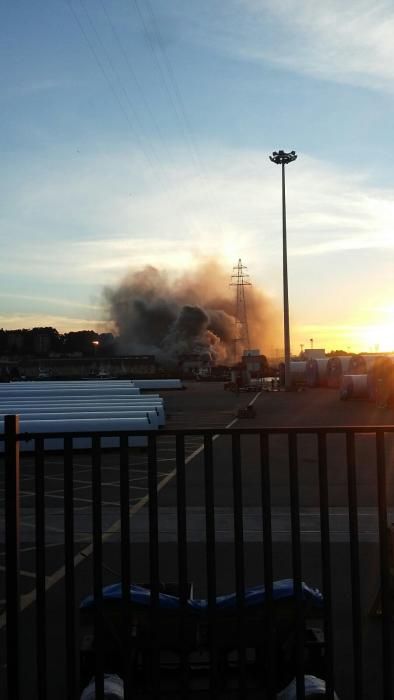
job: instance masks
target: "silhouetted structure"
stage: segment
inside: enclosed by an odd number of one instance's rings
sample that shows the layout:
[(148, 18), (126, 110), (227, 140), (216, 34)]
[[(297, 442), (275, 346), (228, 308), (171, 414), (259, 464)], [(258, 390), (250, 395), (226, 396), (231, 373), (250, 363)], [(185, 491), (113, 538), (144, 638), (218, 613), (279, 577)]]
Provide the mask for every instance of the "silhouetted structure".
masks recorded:
[(240, 258), (237, 265), (233, 267), (234, 274), (232, 276), (232, 281), (230, 286), (236, 286), (236, 301), (235, 322), (233, 359), (236, 363), (244, 351), (250, 350), (250, 345), (245, 292), (245, 286), (251, 286), (251, 282), (248, 281), (249, 275), (243, 272), (248, 268), (243, 265)]
[(283, 292), (284, 314), (284, 339), (285, 361), (285, 387), (288, 391), (291, 387), (290, 364), (290, 339), (289, 316), (288, 285), (287, 256), (287, 238), (286, 215), (285, 184), (285, 166), (293, 161), (298, 157), (294, 151), (287, 153), (282, 150), (278, 152), (274, 151), (270, 159), (273, 162), (282, 166), (282, 212), (283, 234)]

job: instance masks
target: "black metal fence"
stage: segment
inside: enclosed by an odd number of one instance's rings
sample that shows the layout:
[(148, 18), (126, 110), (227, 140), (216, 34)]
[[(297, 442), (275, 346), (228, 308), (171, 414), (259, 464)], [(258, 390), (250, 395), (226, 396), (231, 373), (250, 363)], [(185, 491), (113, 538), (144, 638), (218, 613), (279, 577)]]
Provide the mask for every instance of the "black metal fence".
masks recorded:
[[(3, 697), (13, 699), (77, 698), (93, 677), (97, 698), (104, 698), (104, 674), (115, 673), (123, 680), (124, 697), (202, 697), (206, 691), (213, 697), (274, 698), (284, 685), (296, 677), (297, 698), (305, 697), (304, 674), (324, 676), (327, 698), (334, 698), (334, 688), (341, 698), (392, 698), (393, 668), (391, 637), (393, 606), (391, 544), (387, 491), (391, 486), (391, 446), (393, 426), (165, 431), (145, 433), (147, 448), (129, 448), (129, 437), (136, 433), (77, 433), (91, 439), (91, 448), (82, 452), (73, 449), (73, 434), (19, 434), (17, 417), (6, 417), (3, 441), (4, 515), (2, 526), (5, 566), (4, 608), (1, 614), (2, 655), (1, 664)], [(376, 487), (376, 502), (367, 513), (377, 523), (366, 532), (370, 549), (365, 562), (361, 562), (358, 451), (366, 451), (357, 441), (367, 435), (374, 456), (368, 468)], [(339, 556), (333, 540), (331, 502), (347, 500), (339, 516), (347, 516), (344, 567), (345, 586), (337, 577)], [(189, 513), (197, 512), (194, 492), (200, 492), (204, 523), (204, 544), (190, 541)], [(317, 511), (318, 531), (311, 533), (302, 524), (305, 493)], [(174, 516), (172, 539), (162, 545), (161, 508)], [(363, 583), (375, 566), (377, 573), (374, 601), (363, 599)], [(230, 535), (223, 530), (219, 537), (217, 523), (225, 492)], [(258, 527), (245, 536), (245, 513), (252, 499)], [(331, 461), (342, 464), (337, 495), (331, 491)], [(276, 511), (289, 518), (288, 537), (272, 523)], [(53, 455), (46, 450), (46, 439), (64, 439), (64, 450)], [(306, 436), (315, 455), (299, 475)], [(313, 590), (308, 598), (303, 581), (321, 590), (324, 602), (320, 608)], [(119, 437), (119, 445), (108, 452), (101, 447), (103, 438)], [(134, 539), (133, 522), (147, 511), (146, 524)], [(287, 595), (279, 596), (276, 578), (288, 578)], [(90, 523), (81, 540), (81, 520), (84, 516), (88, 508)], [(105, 586), (120, 582), (118, 593), (109, 599)], [(145, 603), (138, 599), (135, 583), (149, 592)], [(364, 637), (372, 634), (376, 655), (369, 653)], [(53, 513), (48, 498), (58, 498), (61, 506)], [(315, 475), (305, 491), (305, 468)], [(219, 594), (234, 592), (233, 599), (223, 602)], [(170, 457), (157, 458), (164, 443)], [(198, 603), (193, 588), (195, 574), (198, 579)], [(132, 469), (142, 485), (129, 481)], [(171, 462), (172, 470), (163, 473), (161, 465)], [(261, 586), (254, 600), (250, 586)], [(232, 558), (227, 578), (225, 558)], [(253, 485), (248, 468), (253, 461)], [(172, 497), (160, 502), (170, 488)], [(49, 517), (58, 527), (48, 527)], [(315, 538), (305, 543), (305, 533)], [(29, 443), (30, 452), (19, 451)], [(117, 476), (109, 484), (107, 474)]]

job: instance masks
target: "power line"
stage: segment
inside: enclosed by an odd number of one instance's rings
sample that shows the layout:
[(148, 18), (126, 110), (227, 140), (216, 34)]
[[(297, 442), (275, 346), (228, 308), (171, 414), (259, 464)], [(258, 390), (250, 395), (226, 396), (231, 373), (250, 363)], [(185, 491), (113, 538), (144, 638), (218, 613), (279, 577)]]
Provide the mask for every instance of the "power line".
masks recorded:
[(89, 48), (102, 74), (122, 113), (125, 118), (130, 129), (139, 142), (140, 147), (150, 166), (154, 169), (153, 163), (149, 155), (144, 147), (138, 134), (135, 129), (135, 127), (131, 121), (129, 115), (120, 99), (119, 95), (114, 86), (98, 54), (94, 45), (91, 41), (73, 5), (71, 0), (65, 0), (65, 1)]
[(163, 39), (153, 9), (149, 0), (145, 0), (145, 3), (149, 11), (159, 47), (164, 60), (171, 85), (179, 105), (181, 115), (185, 130), (193, 151), (194, 156), (199, 168), (203, 173), (205, 175), (204, 171), (193, 136), (192, 130), (179, 87), (175, 77), (171, 62), (165, 50)]
[[(83, 0), (80, 0), (81, 7), (83, 8), (89, 24), (95, 36), (97, 41), (100, 46), (113, 73), (118, 82), (123, 93), (126, 101), (132, 113), (135, 120), (139, 126), (142, 132), (144, 132), (144, 128), (138, 115), (130, 99), (129, 95), (120, 75), (112, 59), (103, 42), (88, 10)], [(150, 158), (147, 154), (140, 136), (134, 126), (134, 130), (140, 145), (153, 168), (154, 166)], [(151, 144), (152, 152), (156, 160), (158, 159)]]
[[(179, 87), (177, 83), (171, 63), (165, 51), (161, 34), (152, 8), (148, 0), (144, 0), (150, 14), (158, 46), (165, 65), (165, 71), (160, 60), (138, 0), (133, 0), (135, 6), (139, 16), (153, 56), (163, 81), (164, 86), (180, 125), (186, 141), (191, 151), (192, 159), (196, 168), (198, 177), (202, 180), (212, 204), (214, 204), (211, 187), (199, 157), (197, 148), (192, 134), (192, 130), (190, 124)], [(221, 223), (217, 217), (215, 217), (219, 228), (223, 234)]]
[(158, 123), (152, 110), (151, 109), (141, 84), (130, 60), (127, 52), (124, 47), (123, 43), (117, 30), (105, 5), (104, 0), (100, 0), (104, 13), (120, 51), (124, 59), (129, 72), (142, 98), (145, 107), (151, 119), (158, 136), (164, 145), (164, 139)]
[[(153, 41), (143, 13), (139, 4), (138, 0), (133, 0), (135, 6), (144, 30), (149, 46), (162, 80), (162, 84), (180, 125), (186, 139), (188, 141), (188, 136), (182, 116), (171, 89), (171, 83), (160, 61), (157, 50)], [(199, 166), (199, 165), (192, 148), (192, 155), (196, 165)]]
[[(205, 181), (205, 186), (209, 186), (199, 158), (182, 98), (171, 64), (165, 53), (162, 39), (150, 4), (149, 9), (154, 25), (157, 42), (165, 67), (161, 63), (157, 49), (154, 43), (138, 0), (133, 0), (142, 24), (153, 56), (161, 77), (163, 86), (189, 146), (191, 150), (192, 159), (197, 170), (197, 176)], [(97, 64), (132, 132), (134, 137), (138, 140), (140, 148), (152, 169), (155, 170), (155, 165), (145, 147), (139, 134), (128, 113), (111, 76), (81, 20), (72, 4), (72, 0), (65, 0)], [(96, 27), (88, 10), (82, 0), (80, 0), (81, 7), (84, 11), (87, 21), (106, 60), (107, 64), (115, 77), (136, 120), (141, 128), (143, 128), (120, 75)], [(141, 86), (132, 67), (118, 33), (103, 1), (100, 1), (106, 18), (110, 26), (132, 76), (144, 100), (146, 106), (157, 130), (158, 126), (146, 100)], [(154, 157), (160, 167), (162, 166), (151, 143), (151, 149)], [(220, 223), (217, 219), (218, 226), (222, 231)]]

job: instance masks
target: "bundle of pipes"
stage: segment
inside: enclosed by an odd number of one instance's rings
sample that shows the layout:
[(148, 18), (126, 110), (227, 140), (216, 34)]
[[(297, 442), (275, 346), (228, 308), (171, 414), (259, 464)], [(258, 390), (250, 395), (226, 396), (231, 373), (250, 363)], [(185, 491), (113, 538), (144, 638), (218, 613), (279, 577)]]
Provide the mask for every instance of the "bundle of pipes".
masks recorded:
[[(130, 381), (119, 383), (79, 382), (27, 382), (7, 384), (0, 386), (0, 432), (4, 431), (4, 416), (14, 414), (20, 415), (20, 430), (24, 432), (68, 432), (73, 433), (95, 431), (133, 431), (156, 430), (165, 423), (165, 415), (162, 398), (158, 394), (141, 395), (139, 388), (134, 387)], [(63, 440), (59, 438), (47, 438), (44, 445), (46, 449), (63, 449)], [(143, 446), (147, 444), (146, 436), (133, 435), (129, 440), (129, 446)], [(88, 448), (92, 445), (90, 438), (74, 438), (74, 448)], [(115, 447), (119, 445), (119, 438), (103, 438), (101, 443), (103, 447)], [(21, 449), (33, 450), (33, 442), (21, 443)]]
[(80, 417), (88, 417), (93, 413), (101, 414), (102, 417), (141, 417), (136, 414), (154, 413), (156, 417), (150, 421), (160, 426), (165, 425), (166, 418), (163, 403), (159, 401), (154, 400), (147, 402), (108, 403), (107, 401), (103, 402), (68, 402), (26, 401), (4, 402), (0, 401), (0, 415), (17, 414), (21, 416), (27, 414), (36, 414), (37, 418), (42, 414), (66, 414), (71, 417), (77, 414), (84, 414)]
[[(151, 425), (155, 429), (164, 424), (163, 418), (159, 414), (155, 407), (151, 409), (146, 408), (140, 409), (123, 409), (125, 408), (107, 410), (91, 407), (72, 409), (61, 406), (47, 409), (44, 407), (35, 407), (27, 406), (16, 412), (19, 416), (20, 420), (52, 420), (75, 419), (94, 419), (98, 418), (105, 419), (126, 418), (132, 420), (135, 418), (146, 418)], [(5, 415), (12, 413), (8, 410), (6, 413), (3, 408), (0, 413), (0, 421), (3, 420)]]
[(312, 358), (307, 361), (306, 368), (306, 382), (309, 387), (327, 386), (327, 372), (328, 358), (324, 358), (314, 359)]
[(128, 387), (120, 387), (102, 386), (98, 387), (80, 386), (71, 387), (67, 386), (59, 386), (43, 385), (38, 383), (34, 386), (25, 386), (21, 384), (7, 384), (1, 385), (0, 392), (0, 401), (5, 397), (31, 397), (47, 397), (56, 396), (60, 398), (71, 397), (94, 397), (100, 396), (104, 397), (117, 396), (128, 397), (140, 395), (140, 389), (132, 386)]
[(84, 387), (106, 387), (110, 386), (121, 387), (125, 386), (128, 387), (133, 387), (134, 383), (131, 379), (125, 380), (100, 380), (94, 379), (72, 380), (56, 380), (46, 379), (44, 380), (24, 380), (0, 383), (0, 389), (1, 387), (26, 388), (50, 387), (61, 386), (66, 386), (74, 388), (79, 386)]
[(340, 396), (341, 400), (346, 400), (352, 398), (368, 398), (368, 374), (356, 374), (352, 375), (343, 375), (340, 388)]
[(350, 359), (351, 361), (351, 356), (336, 356), (332, 357), (328, 360), (326, 372), (326, 378), (327, 386), (331, 388), (339, 388), (341, 385), (343, 375), (345, 375), (349, 369)]
[[(147, 417), (133, 418), (126, 417), (116, 418), (80, 418), (44, 419), (38, 418), (21, 418), (19, 427), (21, 433), (68, 433), (75, 434), (83, 432), (128, 431), (145, 432), (156, 428), (149, 421)], [(44, 450), (64, 450), (64, 439), (59, 437), (44, 439)], [(89, 437), (73, 437), (73, 449), (90, 449), (93, 440)], [(119, 447), (119, 437), (101, 437), (101, 448), (114, 448)], [(147, 437), (142, 435), (133, 435), (128, 438), (128, 444), (133, 447), (147, 445)], [(19, 447), (23, 451), (31, 451), (35, 449), (35, 440), (26, 441), (22, 440)], [(4, 420), (0, 420), (0, 434), (4, 433)], [(4, 451), (4, 442), (0, 441), (0, 451)]]
[[(291, 385), (294, 386), (298, 384), (303, 384), (306, 380), (306, 369), (307, 361), (291, 361), (290, 363)], [(281, 385), (285, 385), (285, 364), (280, 362), (279, 367), (279, 376)]]

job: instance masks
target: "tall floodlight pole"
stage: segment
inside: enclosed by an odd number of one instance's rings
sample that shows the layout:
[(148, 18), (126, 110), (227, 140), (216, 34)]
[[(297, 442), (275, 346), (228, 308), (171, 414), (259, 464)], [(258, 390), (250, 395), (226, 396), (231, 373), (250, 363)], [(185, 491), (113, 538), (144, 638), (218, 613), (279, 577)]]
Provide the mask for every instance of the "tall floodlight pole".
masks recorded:
[(271, 161), (282, 166), (282, 211), (283, 233), (283, 295), (284, 317), (284, 343), (285, 365), (285, 389), (290, 391), (291, 385), (290, 358), (290, 338), (289, 315), (288, 286), (287, 251), (286, 207), (285, 188), (285, 166), (298, 158), (294, 150), (288, 153), (281, 150), (277, 152), (275, 150), (271, 156), (269, 156)]

